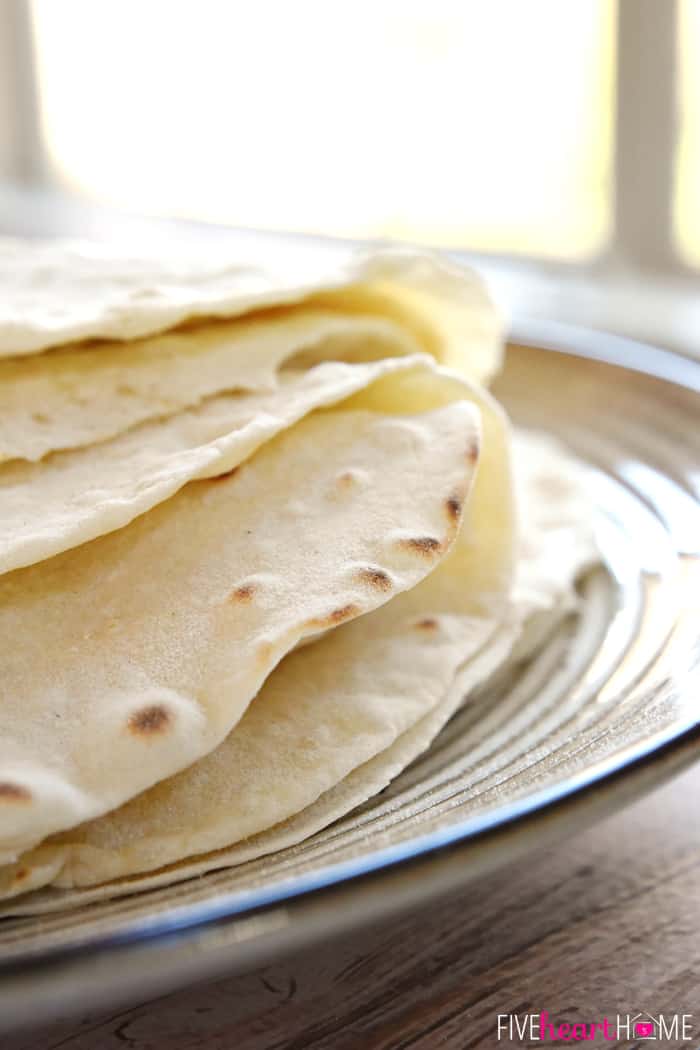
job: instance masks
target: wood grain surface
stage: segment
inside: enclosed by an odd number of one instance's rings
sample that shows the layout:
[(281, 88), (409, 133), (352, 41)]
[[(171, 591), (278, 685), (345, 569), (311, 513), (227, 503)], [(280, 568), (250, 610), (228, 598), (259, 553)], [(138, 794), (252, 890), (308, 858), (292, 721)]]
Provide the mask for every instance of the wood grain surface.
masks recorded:
[(700, 769), (699, 765), (646, 798), (595, 827), (495, 875), (470, 884), (467, 890), (426, 910), (321, 946), (246, 976), (221, 980), (103, 1016), (86, 1016), (2, 1041), (1, 1050), (308, 1050), (422, 1050), (536, 1046), (545, 1044), (497, 1037), (497, 1015), (536, 1013), (546, 1009), (557, 1022), (590, 1022), (620, 1013), (693, 1014), (691, 1040), (606, 1042), (601, 1035), (585, 1046), (700, 1048)]

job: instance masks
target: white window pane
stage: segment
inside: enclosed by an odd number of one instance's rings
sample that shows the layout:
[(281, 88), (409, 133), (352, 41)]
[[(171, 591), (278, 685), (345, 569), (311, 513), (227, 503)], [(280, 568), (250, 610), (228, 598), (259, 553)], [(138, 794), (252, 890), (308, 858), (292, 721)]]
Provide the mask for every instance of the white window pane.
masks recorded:
[(674, 223), (676, 240), (682, 255), (691, 265), (700, 266), (700, 2), (696, 0), (681, 0), (679, 26), (680, 90), (680, 131), (676, 171), (676, 191), (674, 203)]
[(600, 250), (609, 232), (613, 70), (613, 3), (608, 0), (356, 0), (344, 4), (325, 0), (257, 0), (245, 3), (214, 0), (34, 0), (44, 126), (52, 157), (63, 178), (94, 197), (134, 209), (243, 225), (359, 236), (389, 236), (449, 245), (579, 258)]

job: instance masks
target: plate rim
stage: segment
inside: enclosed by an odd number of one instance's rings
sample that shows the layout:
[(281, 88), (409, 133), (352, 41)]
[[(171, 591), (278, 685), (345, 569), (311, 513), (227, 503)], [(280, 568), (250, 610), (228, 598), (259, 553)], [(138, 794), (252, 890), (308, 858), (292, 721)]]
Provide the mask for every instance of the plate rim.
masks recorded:
[[(240, 972), (261, 963), (272, 946), (276, 957), (321, 938), (424, 902), (441, 892), (449, 892), (525, 853), (538, 842), (553, 843), (628, 804), (700, 759), (700, 711), (538, 792), (404, 842), (242, 896), (239, 891), (219, 892), (213, 899), (173, 907), (148, 920), (140, 916), (128, 929), (96, 936), (89, 941), (0, 960), (1, 1028), (52, 1019), (51, 1004), (64, 1003), (77, 982), (95, 988), (89, 1003), (126, 1001), (140, 991), (170, 991), (191, 981)], [(700, 360), (598, 329), (520, 316), (512, 325), (507, 341), (635, 371), (700, 394)], [(143, 966), (149, 959), (169, 963), (144, 980)], [(106, 982), (105, 961), (117, 983)], [(472, 851), (469, 864), (463, 863), (468, 851)], [(277, 916), (277, 925), (263, 921)], [(430, 879), (421, 877), (429, 866)]]

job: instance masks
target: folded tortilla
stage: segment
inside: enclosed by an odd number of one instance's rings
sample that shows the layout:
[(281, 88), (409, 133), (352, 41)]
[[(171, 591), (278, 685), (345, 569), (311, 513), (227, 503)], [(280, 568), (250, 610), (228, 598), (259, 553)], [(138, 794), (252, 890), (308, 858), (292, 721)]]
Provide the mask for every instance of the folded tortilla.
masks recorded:
[(477, 382), (486, 382), (500, 366), (502, 322), (479, 276), (434, 254), (409, 248), (361, 249), (346, 244), (268, 236), (238, 237), (219, 252), (209, 245), (204, 255), (141, 257), (118, 255), (113, 247), (90, 243), (0, 239), (0, 356), (32, 354), (57, 346), (86, 339), (132, 340), (162, 332), (194, 319), (232, 318), (270, 307), (302, 303), (347, 314), (374, 315), (396, 323), (438, 361)]
[(270, 393), (279, 390), (288, 368), (302, 369), (325, 360), (360, 362), (419, 352), (421, 347), (408, 330), (382, 317), (348, 315), (337, 311), (298, 307), (230, 321), (211, 322), (126, 343), (74, 344), (45, 354), (0, 358), (0, 460), (22, 459), (37, 461), (52, 452), (95, 445), (150, 420), (162, 420), (222, 392)]
[[(99, 881), (168, 864), (190, 854), (214, 850), (264, 830), (306, 807), (356, 768), (384, 750), (445, 697), (461, 665), (487, 643), (507, 608), (512, 572), (514, 538), (511, 484), (505, 420), (487, 396), (468, 389), (461, 381), (415, 371), (404, 378), (398, 403), (425, 406), (434, 399), (460, 395), (480, 410), (483, 433), (480, 462), (461, 528), (452, 550), (424, 580), (405, 594), (395, 595), (384, 607), (336, 630), (313, 645), (291, 654), (269, 677), (248, 713), (215, 751), (179, 775), (163, 781), (120, 810), (73, 831), (58, 845), (38, 847), (39, 864), (24, 857), (16, 871), (17, 886), (29, 889), (31, 872), (48, 872), (48, 856), (53, 856), (59, 884)], [(386, 392), (377, 384), (347, 402), (348, 416), (386, 402)]]
[[(592, 514), (578, 465), (551, 442), (520, 434), (515, 443), (515, 465), (524, 524), (514, 589), (508, 587), (513, 554), (507, 539), (514, 509), (503, 419), (488, 399), (478, 398), (485, 423), (482, 457), (465, 518), (452, 551), (422, 583), (369, 615), (344, 626), (306, 650), (289, 655), (273, 673), (233, 733), (211, 755), (114, 812), (53, 839), (0, 871), (0, 893), (7, 897), (50, 884), (58, 888), (29, 895), (3, 911), (7, 914), (35, 914), (160, 886), (253, 859), (303, 840), (378, 792), (424, 750), (471, 691), (503, 663), (533, 613), (566, 611), (574, 577), (597, 558), (590, 523)], [(547, 561), (548, 539), (567, 551), (567, 557)], [(539, 494), (548, 488), (551, 499), (544, 515)], [(492, 534), (482, 526), (499, 509)], [(485, 556), (491, 569), (484, 575), (481, 562)]]
[[(193, 483), (124, 528), (48, 560), (0, 577), (0, 637), (5, 638), (0, 694), (4, 722), (0, 751), (0, 856), (7, 862), (51, 833), (104, 813), (211, 751), (228, 734), (278, 661), (301, 640), (372, 610), (423, 579), (447, 553), (455, 537), (479, 453), (479, 417), (459, 382), (424, 368), (383, 377), (336, 409), (313, 414), (269, 443), (238, 470), (221, 478)], [(412, 402), (420, 389), (420, 410), (413, 414)]]
[(160, 420), (147, 422), (99, 444), (51, 455), (37, 463), (17, 461), (0, 466), (0, 574), (36, 563), (122, 527), (176, 493), (188, 481), (226, 474), (254, 454), (262, 445), (316, 409), (339, 402), (385, 375), (404, 373), (429, 364), (431, 358), (419, 355), (354, 365), (328, 362), (303, 370), (292, 370), (280, 376), (274, 389), (265, 393), (223, 394), (205, 399), (198, 406)]
[(21, 897), (6, 913), (32, 913), (149, 888), (263, 855), (307, 837), (375, 793), (422, 751), (472, 689), (498, 668), (517, 644), (524, 625), (547, 622), (573, 604), (572, 579), (595, 556), (577, 470), (558, 449), (535, 438), (521, 439), (513, 475), (507, 421), (489, 395), (435, 361), (480, 384), (500, 363), (500, 322), (478, 279), (429, 254), (408, 249), (371, 251), (262, 238), (245, 244), (241, 261), (126, 259), (91, 245), (0, 243), (0, 459), (0, 635), (5, 641), (0, 693), (5, 728), (0, 749), (0, 897)]

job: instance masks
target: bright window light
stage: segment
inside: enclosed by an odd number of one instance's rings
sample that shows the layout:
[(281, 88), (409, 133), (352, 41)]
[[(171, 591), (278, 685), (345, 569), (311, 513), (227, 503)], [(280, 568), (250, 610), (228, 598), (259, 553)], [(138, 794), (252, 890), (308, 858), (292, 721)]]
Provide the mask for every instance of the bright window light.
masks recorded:
[(614, 41), (614, 5), (607, 0), (360, 0), (342, 4), (319, 0), (233, 2), (218, 0), (36, 0), (33, 4), (43, 122), (52, 162), (65, 183), (97, 199), (134, 210), (246, 226), (367, 237), (384, 236), (443, 245), (568, 258), (585, 258), (603, 249), (610, 227)]
[(694, 266), (700, 266), (700, 72), (698, 46), (700, 42), (700, 2), (696, 0), (681, 0), (679, 26), (680, 90), (680, 131), (676, 170), (676, 189), (674, 201), (674, 231), (679, 250), (687, 262)]

